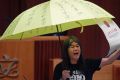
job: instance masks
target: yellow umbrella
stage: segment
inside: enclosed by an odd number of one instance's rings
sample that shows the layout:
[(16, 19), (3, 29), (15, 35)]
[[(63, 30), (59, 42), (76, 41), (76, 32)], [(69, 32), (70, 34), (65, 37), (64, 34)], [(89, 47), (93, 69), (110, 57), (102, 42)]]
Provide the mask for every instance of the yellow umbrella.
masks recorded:
[(1, 39), (18, 39), (29, 38), (34, 36), (46, 34), (58, 32), (62, 32), (67, 30), (75, 28), (80, 27), (97, 24), (96, 21), (96, 19), (110, 18), (114, 18), (113, 16), (103, 9), (96, 5), (88, 1), (84, 0), (52, 0), (47, 2), (46, 2), (33, 7), (27, 10), (22, 13), (17, 17), (13, 20), (13, 22), (9, 25), (7, 29), (2, 36)]

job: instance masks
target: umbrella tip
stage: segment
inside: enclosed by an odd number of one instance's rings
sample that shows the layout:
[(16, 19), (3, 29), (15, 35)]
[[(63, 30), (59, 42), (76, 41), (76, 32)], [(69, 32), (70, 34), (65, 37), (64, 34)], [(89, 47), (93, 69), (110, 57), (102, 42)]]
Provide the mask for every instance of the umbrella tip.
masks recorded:
[(81, 28), (80, 33), (83, 33), (84, 29), (84, 27), (82, 25)]

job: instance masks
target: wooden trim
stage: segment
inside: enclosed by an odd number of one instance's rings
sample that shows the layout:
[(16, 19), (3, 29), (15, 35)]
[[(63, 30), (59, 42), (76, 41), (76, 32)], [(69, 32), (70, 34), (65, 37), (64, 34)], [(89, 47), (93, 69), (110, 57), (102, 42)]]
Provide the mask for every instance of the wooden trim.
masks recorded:
[[(58, 36), (37, 36), (35, 37), (34, 37), (26, 39), (21, 39), (23, 40), (18, 39), (14, 39), (2, 40), (0, 42), (3, 41), (1, 42), (6, 41), (58, 41), (59, 40)], [(60, 36), (60, 39), (63, 40), (68, 38), (68, 36)]]

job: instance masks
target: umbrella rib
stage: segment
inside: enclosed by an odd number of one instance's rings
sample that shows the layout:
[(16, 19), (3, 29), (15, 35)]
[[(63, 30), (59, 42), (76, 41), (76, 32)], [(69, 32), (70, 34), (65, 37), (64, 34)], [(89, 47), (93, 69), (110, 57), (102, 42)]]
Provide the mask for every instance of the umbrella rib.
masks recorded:
[(62, 28), (60, 23), (60, 28), (62, 33)]
[(77, 21), (75, 22), (81, 26), (81, 30), (80, 33), (82, 33), (84, 29), (84, 28), (80, 22)]
[(21, 33), (20, 41), (22, 38), (24, 33), (25, 32)]

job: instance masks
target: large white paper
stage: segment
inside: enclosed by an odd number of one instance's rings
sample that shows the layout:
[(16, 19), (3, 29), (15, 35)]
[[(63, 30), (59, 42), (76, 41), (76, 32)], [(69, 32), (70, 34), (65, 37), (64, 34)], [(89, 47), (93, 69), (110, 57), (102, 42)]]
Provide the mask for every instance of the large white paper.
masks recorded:
[(120, 29), (114, 21), (110, 19), (106, 19), (108, 20), (103, 20), (99, 21), (101, 20), (97, 21), (99, 26), (102, 30), (104, 33), (109, 44), (110, 48), (108, 55), (109, 55), (114, 51), (119, 48), (120, 48)]

